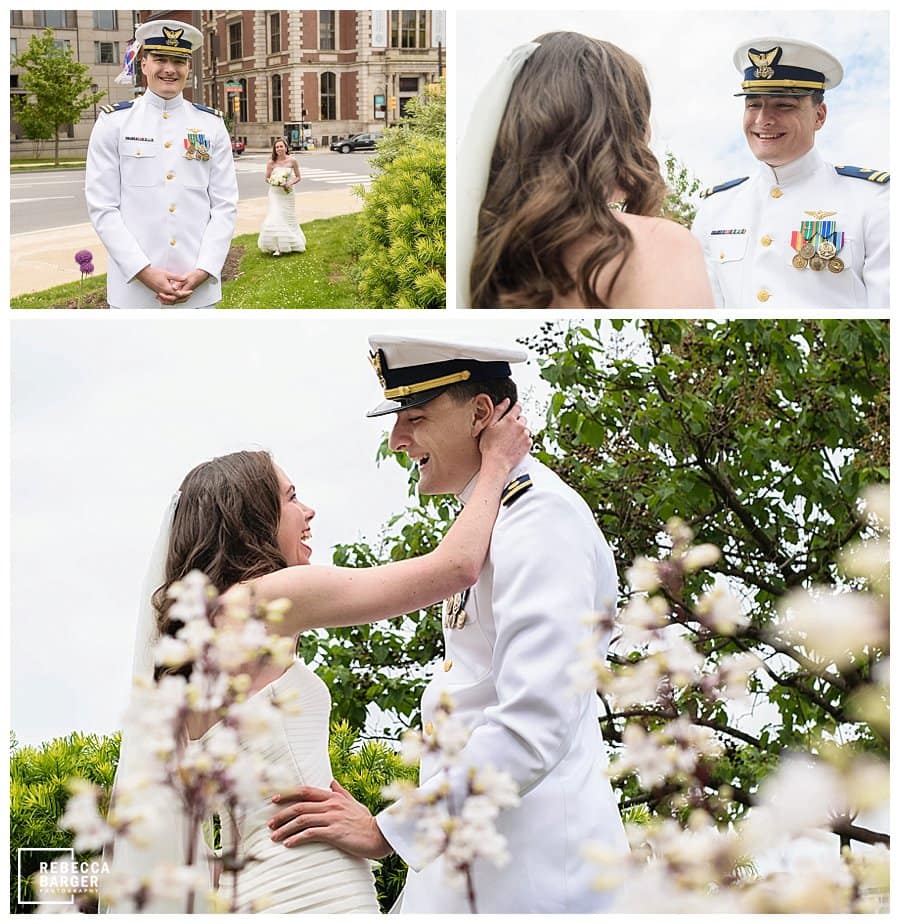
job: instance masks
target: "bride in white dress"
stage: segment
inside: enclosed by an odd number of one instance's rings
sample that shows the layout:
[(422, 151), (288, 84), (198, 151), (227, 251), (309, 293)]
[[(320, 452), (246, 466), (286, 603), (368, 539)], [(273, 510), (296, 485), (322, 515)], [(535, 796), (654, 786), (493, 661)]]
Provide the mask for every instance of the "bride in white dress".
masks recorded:
[[(288, 599), (291, 605), (282, 622), (267, 625), (268, 631), (295, 638), (303, 630), (360, 624), (402, 614), (431, 604), (471, 586), (483, 566), (502, 493), (510, 473), (529, 448), (530, 438), (518, 404), (503, 418), (506, 402), (500, 404), (479, 439), (482, 459), (475, 492), (436, 550), (417, 558), (370, 568), (355, 569), (309, 565), (311, 526), (315, 511), (301, 502), (288, 478), (266, 452), (238, 452), (198, 465), (185, 478), (174, 500), (160, 543), (163, 580), (152, 599), (155, 614), (149, 633), (139, 627), (135, 674), (140, 676), (141, 652), (163, 635), (174, 635), (183, 623), (167, 615), (171, 601), (166, 594), (168, 587), (194, 570), (202, 570), (218, 588), (249, 587), (258, 600)], [(238, 910), (290, 913), (379, 913), (370, 862), (326, 844), (312, 843), (288, 851), (272, 839), (268, 824), (274, 812), (271, 799), (261, 797), (254, 803), (243, 805), (237, 832), (240, 855), (253, 857), (237, 877)], [(325, 684), (300, 661), (286, 669), (270, 665), (257, 668), (249, 693), (256, 697), (277, 697), (294, 690), (299, 711), (280, 711), (280, 725), (261, 750), (267, 766), (285, 769), (296, 784), (328, 789), (333, 778), (328, 753), (330, 694)], [(127, 841), (117, 841), (111, 867), (139, 876), (149, 862), (169, 859), (164, 848), (132, 850)], [(206, 745), (224, 730), (216, 714), (193, 714), (187, 723), (188, 738)], [(137, 750), (126, 727), (117, 777), (134, 771)], [(163, 903), (151, 903), (141, 910), (154, 912), (179, 910)], [(230, 895), (234, 882), (224, 873), (218, 887)], [(131, 910), (112, 905), (111, 911)]]
[(288, 155), (287, 143), (281, 137), (273, 143), (272, 156), (267, 163), (265, 177), (269, 185), (267, 213), (258, 240), (258, 249), (276, 256), (291, 252), (304, 252), (306, 248), (306, 238), (296, 218), (294, 187), (302, 179), (297, 159)]

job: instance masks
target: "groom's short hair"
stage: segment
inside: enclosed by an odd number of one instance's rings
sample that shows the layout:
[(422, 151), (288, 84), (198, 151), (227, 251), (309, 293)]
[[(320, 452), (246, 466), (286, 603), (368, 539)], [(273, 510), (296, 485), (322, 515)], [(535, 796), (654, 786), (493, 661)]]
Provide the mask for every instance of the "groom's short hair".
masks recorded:
[(512, 407), (518, 399), (517, 387), (512, 378), (505, 378), (480, 381), (466, 381), (453, 384), (445, 388), (444, 393), (451, 397), (456, 403), (461, 403), (471, 399), (480, 394), (486, 394), (495, 406), (508, 397)]

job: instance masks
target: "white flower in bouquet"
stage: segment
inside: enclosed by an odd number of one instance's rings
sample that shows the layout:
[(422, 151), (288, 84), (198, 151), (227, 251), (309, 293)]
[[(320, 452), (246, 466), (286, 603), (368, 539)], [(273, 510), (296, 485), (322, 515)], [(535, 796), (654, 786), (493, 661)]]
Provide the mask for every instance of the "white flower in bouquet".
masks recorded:
[(286, 194), (290, 194), (292, 188), (288, 185), (292, 172), (289, 168), (276, 168), (272, 170), (268, 180), (269, 185), (278, 188), (283, 188)]

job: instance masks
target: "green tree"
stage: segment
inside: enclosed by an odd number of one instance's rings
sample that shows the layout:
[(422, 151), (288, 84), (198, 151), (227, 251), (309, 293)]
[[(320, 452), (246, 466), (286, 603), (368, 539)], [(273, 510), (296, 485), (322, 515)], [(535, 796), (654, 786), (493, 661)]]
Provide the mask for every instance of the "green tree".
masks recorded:
[(387, 130), (373, 162), (382, 172), (376, 176), (368, 192), (361, 193), (365, 201), (360, 223), (359, 261), (356, 273), (362, 303), (372, 307), (399, 308), (444, 308), (446, 300), (446, 91), (442, 82), (428, 88), (426, 99), (412, 101), (401, 125)]
[(56, 44), (52, 30), (46, 29), (40, 34), (32, 37), (26, 50), (12, 59), (12, 67), (22, 69), (20, 84), (25, 94), (13, 96), (14, 114), (30, 138), (54, 139), (54, 163), (59, 165), (59, 131), (62, 126), (77, 123), (84, 111), (103, 98), (104, 92), (91, 93), (91, 79), (88, 67), (76, 61), (70, 48), (62, 48)]
[[(562, 332), (549, 330), (531, 345), (542, 357), (542, 374), (554, 388), (540, 455), (586, 498), (614, 547), (621, 574), (640, 554), (663, 558), (669, 543), (663, 528), (672, 516), (686, 521), (701, 542), (713, 543), (723, 551), (718, 564), (671, 595), (678, 624), (690, 631), (695, 648), (712, 667), (725, 655), (747, 650), (758, 655), (765, 665), (752, 690), (770, 707), (750, 728), (694, 691), (666, 707), (617, 715), (609, 711), (601, 723), (607, 740), (617, 746), (628, 719), (652, 729), (680, 714), (717, 731), (725, 747), (724, 757), (708, 769), (705, 792), (690, 794), (723, 819), (741, 813), (783, 749), (815, 753), (837, 740), (852, 750), (888, 751), (885, 730), (861, 717), (853, 702), (870, 684), (873, 668), (884, 653), (874, 648), (844, 669), (822, 671), (802, 649), (769, 636), (778, 604), (794, 589), (820, 584), (849, 587), (838, 566), (841, 549), (862, 531), (857, 499), (866, 487), (888, 479), (888, 324), (883, 321), (658, 321), (639, 322), (640, 345), (628, 348), (628, 339), (610, 339), (599, 323)], [(694, 606), (716, 572), (742, 597), (751, 622), (729, 638), (705, 631)], [(676, 812), (686, 795), (675, 786), (646, 793), (631, 779), (623, 791), (623, 805), (647, 802), (657, 811)], [(877, 832), (855, 831), (858, 840), (880, 840)], [(730, 796), (720, 804), (716, 795), (726, 785)]]
[(679, 223), (688, 228), (692, 225), (696, 212), (696, 206), (689, 200), (700, 188), (700, 181), (690, 173), (687, 167), (682, 164), (672, 152), (667, 151), (665, 156), (666, 180), (669, 189), (669, 193), (663, 205), (662, 216)]

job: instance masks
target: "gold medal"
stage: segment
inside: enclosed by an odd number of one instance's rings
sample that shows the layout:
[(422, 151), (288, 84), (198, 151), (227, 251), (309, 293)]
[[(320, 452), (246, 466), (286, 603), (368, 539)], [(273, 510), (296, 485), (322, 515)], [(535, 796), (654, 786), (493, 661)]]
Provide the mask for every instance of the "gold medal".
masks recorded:
[(845, 265), (842, 259), (838, 257), (834, 257), (829, 260), (827, 265), (830, 272), (837, 274), (844, 271)]
[(817, 251), (818, 256), (825, 260), (829, 260), (834, 257), (837, 251), (833, 243), (824, 239), (819, 245)]
[(815, 256), (816, 252), (814, 245), (808, 241), (802, 245), (799, 252), (800, 256), (808, 260)]
[(796, 268), (801, 270), (806, 268), (809, 261), (799, 253), (792, 258), (792, 265)]
[(825, 267), (826, 263), (821, 257), (817, 256), (813, 256), (809, 262), (809, 266), (812, 270), (817, 271), (822, 271)]
[(467, 601), (469, 594), (469, 588), (465, 591), (456, 594), (444, 601), (443, 607), (442, 622), (444, 628), (449, 630), (463, 628), (467, 619), (467, 615), (464, 607)]

